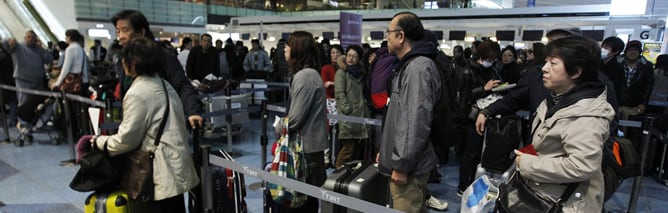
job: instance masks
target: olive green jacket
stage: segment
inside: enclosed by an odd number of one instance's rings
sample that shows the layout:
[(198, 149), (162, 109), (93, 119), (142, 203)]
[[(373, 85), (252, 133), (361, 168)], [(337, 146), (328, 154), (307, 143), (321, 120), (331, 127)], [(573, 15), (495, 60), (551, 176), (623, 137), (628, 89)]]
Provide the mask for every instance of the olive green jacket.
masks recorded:
[[(358, 117), (362, 117), (366, 118), (370, 117), (370, 110), (368, 109), (366, 100), (363, 94), (363, 78), (357, 79), (344, 70), (337, 70), (335, 77), (335, 91), (336, 107), (339, 114)], [(365, 139), (369, 137), (369, 126), (365, 124), (359, 124), (342, 121), (338, 121), (339, 131), (338, 139)]]

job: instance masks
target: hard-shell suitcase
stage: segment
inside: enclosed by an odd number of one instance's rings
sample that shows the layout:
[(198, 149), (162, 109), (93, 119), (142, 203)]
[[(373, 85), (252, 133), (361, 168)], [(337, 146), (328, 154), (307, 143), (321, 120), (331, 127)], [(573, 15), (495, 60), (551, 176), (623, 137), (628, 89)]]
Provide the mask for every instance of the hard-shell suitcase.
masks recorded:
[(132, 201), (124, 191), (120, 190), (108, 192), (94, 192), (87, 197), (85, 201), (84, 212), (87, 213), (138, 213), (147, 212), (143, 205), (139, 202)]
[[(389, 203), (389, 195), (388, 178), (378, 173), (378, 169), (376, 164), (367, 163), (363, 163), (360, 161), (351, 161), (333, 172), (326, 180), (322, 187), (340, 193), (384, 206)], [(359, 212), (354, 210), (345, 208), (326, 201), (321, 201), (321, 213), (340, 212)]]

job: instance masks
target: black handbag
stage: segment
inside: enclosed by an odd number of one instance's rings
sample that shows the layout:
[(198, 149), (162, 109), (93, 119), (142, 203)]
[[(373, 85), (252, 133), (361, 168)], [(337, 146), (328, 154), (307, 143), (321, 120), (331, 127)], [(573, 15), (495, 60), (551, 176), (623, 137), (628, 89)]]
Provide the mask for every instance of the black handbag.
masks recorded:
[[(127, 162), (123, 170), (123, 175), (121, 181), (121, 185), (130, 198), (146, 202), (154, 199), (154, 194), (155, 188), (153, 180), (153, 167), (154, 151), (147, 151), (141, 150), (141, 145), (134, 151), (127, 154)], [(170, 109), (169, 99), (169, 95), (165, 85), (164, 81), (160, 78), (166, 95), (166, 109), (157, 134), (155, 140), (154, 144), (157, 149), (167, 121)]]
[(485, 124), (484, 147), (481, 157), (481, 165), (483, 168), (499, 172), (503, 172), (507, 170), (514, 161), (515, 156), (513, 150), (517, 149), (522, 140), (522, 120), (517, 116), (511, 115), (513, 116), (503, 116), (499, 118), (493, 117), (488, 117)]
[(93, 147), (90, 152), (79, 160), (80, 168), (70, 183), (70, 188), (76, 191), (82, 192), (86, 192), (99, 190), (116, 187), (118, 186), (120, 180), (118, 162), (114, 159), (110, 157), (107, 151), (107, 147), (105, 142), (103, 151)]
[(496, 211), (500, 213), (513, 213), (517, 212), (528, 213), (561, 213), (563, 205), (574, 192), (580, 183), (570, 183), (560, 198), (556, 200), (548, 196), (540, 194), (536, 192), (528, 186), (525, 180), (518, 171), (515, 171), (511, 177), (507, 184), (501, 184), (499, 187), (499, 194), (496, 201)]

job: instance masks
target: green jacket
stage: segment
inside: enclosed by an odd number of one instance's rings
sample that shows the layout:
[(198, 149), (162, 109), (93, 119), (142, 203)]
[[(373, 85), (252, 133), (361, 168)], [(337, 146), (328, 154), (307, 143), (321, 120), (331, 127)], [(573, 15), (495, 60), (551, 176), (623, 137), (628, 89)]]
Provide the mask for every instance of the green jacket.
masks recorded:
[[(366, 100), (363, 94), (363, 83), (362, 78), (357, 79), (344, 70), (337, 70), (335, 77), (335, 91), (336, 107), (339, 114), (358, 117), (370, 117), (370, 111), (367, 106)], [(365, 124), (359, 124), (340, 121), (338, 122), (339, 128), (339, 132), (338, 139), (365, 139), (369, 137), (369, 132), (368, 134), (369, 127)]]

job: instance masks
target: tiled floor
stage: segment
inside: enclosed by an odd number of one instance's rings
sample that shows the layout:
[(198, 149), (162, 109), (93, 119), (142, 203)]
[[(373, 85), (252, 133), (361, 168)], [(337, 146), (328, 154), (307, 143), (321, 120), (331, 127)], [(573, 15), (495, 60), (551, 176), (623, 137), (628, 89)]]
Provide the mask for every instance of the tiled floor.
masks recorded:
[[(35, 134), (36, 142), (24, 147), (18, 147), (6, 143), (0, 144), (0, 203), (0, 213), (62, 212), (67, 213), (83, 211), (83, 202), (88, 193), (80, 193), (72, 190), (67, 186), (79, 167), (68, 167), (58, 165), (61, 161), (70, 159), (69, 145), (52, 145), (45, 143), (48, 138), (44, 132)], [(243, 134), (234, 137), (233, 150), (243, 154), (235, 160), (243, 164), (257, 168), (261, 166), (261, 150), (259, 141), (260, 121), (252, 118), (250, 123), (244, 125)], [(668, 207), (668, 188), (653, 177), (646, 177), (643, 182), (643, 186), (638, 204), (638, 212), (664, 212)], [(448, 201), (450, 205), (448, 212), (458, 212), (460, 207), (460, 199), (455, 195), (458, 175), (458, 162), (453, 157), (449, 164), (440, 167), (440, 171), (444, 176), (442, 183), (429, 185), (431, 193), (438, 198)], [(631, 181), (627, 180), (613, 197), (605, 206), (608, 211), (619, 212), (624, 212), (628, 203)], [(262, 212), (262, 192), (249, 190), (246, 199), (250, 212)], [(204, 139), (202, 143), (211, 143), (214, 149), (227, 148), (227, 143), (219, 139)], [(249, 185), (259, 180), (247, 176), (245, 184)], [(11, 137), (16, 137), (17, 133), (16, 128), (10, 128)], [(4, 139), (4, 132), (0, 131), (0, 139)], [(270, 136), (270, 142), (276, 139)]]

